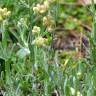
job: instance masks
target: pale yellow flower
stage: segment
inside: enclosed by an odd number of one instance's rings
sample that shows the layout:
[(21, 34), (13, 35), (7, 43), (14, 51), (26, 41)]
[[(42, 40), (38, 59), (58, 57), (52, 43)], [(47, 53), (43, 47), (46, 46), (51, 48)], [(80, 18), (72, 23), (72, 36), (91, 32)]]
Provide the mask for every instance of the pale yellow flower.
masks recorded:
[(40, 37), (38, 37), (34, 40), (33, 40), (32, 44), (38, 46), (43, 46), (44, 44), (47, 40), (47, 39)]
[(42, 4), (38, 4), (34, 7), (33, 8), (34, 13), (38, 13), (42, 14), (46, 12), (48, 10), (49, 6), (49, 2), (48, 1), (44, 1), (44, 3)]
[(44, 16), (43, 19), (43, 25), (48, 27), (54, 24), (54, 21), (52, 17), (48, 15), (49, 16)]
[(35, 34), (40, 33), (40, 27), (36, 26), (34, 26), (32, 30), (32, 34)]
[(11, 11), (7, 11), (6, 14), (6, 16), (9, 16), (11, 13)]
[(54, 31), (53, 30), (53, 29), (50, 25), (48, 28), (47, 26), (47, 31), (50, 32)]
[(33, 7), (33, 9), (34, 13), (38, 13), (39, 10), (38, 7)]
[(2, 21), (8, 16), (11, 14), (11, 11), (8, 11), (7, 8), (0, 8), (0, 21)]
[(49, 2), (48, 1), (44, 1), (44, 5), (47, 10), (49, 7)]
[(77, 90), (77, 94), (75, 89), (71, 87), (70, 89), (72, 96), (76, 96), (74, 95), (78, 96), (82, 96), (82, 94), (78, 91)]
[(43, 5), (42, 4), (39, 8), (39, 13), (41, 13), (41, 14), (46, 12), (47, 10), (45, 6)]
[(47, 26), (48, 24), (49, 26), (49, 22), (47, 17), (45, 15), (43, 18), (43, 25)]
[(3, 8), (2, 11), (2, 13), (6, 13), (7, 12), (7, 8)]

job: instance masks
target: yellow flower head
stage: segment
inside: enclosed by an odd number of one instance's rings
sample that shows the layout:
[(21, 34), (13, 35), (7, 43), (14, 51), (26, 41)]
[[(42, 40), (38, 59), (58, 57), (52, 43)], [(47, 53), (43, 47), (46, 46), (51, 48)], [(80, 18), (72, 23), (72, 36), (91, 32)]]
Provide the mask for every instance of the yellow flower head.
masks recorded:
[(4, 19), (5, 18), (11, 14), (11, 11), (8, 11), (7, 8), (0, 8), (0, 21), (3, 21)]
[(32, 34), (35, 34), (40, 33), (40, 27), (36, 26), (34, 26), (32, 30)]
[(44, 1), (44, 5), (47, 10), (49, 7), (49, 2), (48, 1)]
[(54, 21), (52, 17), (49, 15), (48, 16), (44, 16), (43, 19), (43, 25), (48, 27), (52, 25), (54, 25)]
[(70, 89), (72, 96), (76, 96), (74, 95), (78, 96), (82, 96), (82, 93), (81, 95), (80, 91), (77, 90), (77, 94), (76, 91), (72, 86)]
[(42, 4), (39, 8), (39, 13), (41, 13), (41, 14), (46, 12), (47, 10), (45, 6), (43, 5)]
[(34, 13), (38, 13), (42, 14), (46, 12), (48, 10), (49, 6), (49, 2), (48, 1), (44, 1), (44, 3), (42, 4), (38, 4), (34, 7), (33, 8)]
[(42, 37), (40, 37), (36, 38), (35, 40), (33, 40), (32, 44), (37, 46), (41, 46), (45, 44), (44, 43), (48, 40), (47, 39)]

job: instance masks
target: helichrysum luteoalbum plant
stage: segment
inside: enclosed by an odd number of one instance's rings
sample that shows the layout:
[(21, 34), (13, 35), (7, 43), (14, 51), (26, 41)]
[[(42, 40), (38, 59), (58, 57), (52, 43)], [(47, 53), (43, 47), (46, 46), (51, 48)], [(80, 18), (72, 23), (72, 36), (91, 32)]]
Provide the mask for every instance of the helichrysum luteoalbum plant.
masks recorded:
[[(55, 24), (55, 22), (50, 13), (51, 12), (47, 13), (49, 10), (50, 12), (49, 8), (52, 3), (56, 1), (55, 0), (51, 2), (50, 0), (45, 0), (44, 2), (40, 4), (38, 2), (33, 8), (33, 10), (35, 14), (39, 14), (36, 16), (41, 15), (42, 15), (40, 19), (41, 19), (41, 22), (42, 24), (48, 32), (52, 31), (53, 28)], [(40, 46), (44, 44), (45, 43), (47, 39), (43, 38), (40, 34), (40, 32), (43, 30), (41, 28), (35, 25), (34, 27), (33, 25), (32, 32), (33, 36), (34, 35), (38, 33), (38, 36), (34, 38), (36, 39), (32, 41), (32, 44), (36, 45), (40, 45)], [(44, 14), (45, 13), (47, 14)], [(44, 32), (43, 33), (44, 35)]]
[[(66, 3), (62, 3), (62, 0), (61, 0), (59, 5), (59, 0), (0, 0), (0, 55), (0, 95), (2, 94), (5, 96), (95, 96), (96, 86), (95, 82), (96, 80), (96, 72), (95, 70), (96, 66), (94, 61), (94, 64), (90, 63), (91, 61), (90, 57), (92, 56), (92, 59), (96, 57), (94, 54), (96, 53), (95, 42), (94, 45), (91, 39), (90, 42), (92, 42), (92, 55), (87, 58), (80, 59), (78, 60), (71, 57), (73, 55), (67, 54), (66, 49), (70, 54), (69, 50), (72, 49), (73, 54), (74, 52), (74, 48), (66, 45), (70, 44), (69, 39), (71, 37), (70, 41), (74, 39), (75, 38), (79, 38), (79, 35), (78, 37), (74, 37), (74, 33), (76, 29), (72, 30), (71, 31), (65, 28), (65, 25), (64, 25), (67, 20), (64, 19), (68, 19), (70, 22), (69, 18), (71, 14), (80, 18), (84, 21), (86, 19), (82, 19), (85, 15), (83, 16), (82, 17), (83, 11), (80, 4), (79, 12), (80, 10), (80, 15), (78, 14), (77, 16), (78, 10), (73, 13), (69, 14), (71, 10), (75, 10), (75, 6), (72, 5), (74, 7), (70, 7), (65, 10), (66, 5), (67, 3), (63, 0)], [(63, 39), (64, 43), (65, 42), (64, 44), (65, 50), (58, 50), (54, 48), (52, 44), (54, 43), (55, 37), (59, 32), (58, 28), (59, 28), (63, 27), (60, 34), (65, 37)], [(73, 21), (72, 24), (68, 26), (67, 27), (72, 29), (74, 26)], [(94, 35), (96, 30), (96, 29), (94, 24)], [(70, 37), (66, 39), (66, 34)], [(61, 14), (63, 19), (61, 23)], [(70, 31), (71, 35), (65, 32), (69, 32)], [(60, 42), (61, 38), (58, 42), (59, 44)], [(58, 27), (57, 30), (54, 28)], [(86, 26), (83, 27), (86, 29)], [(73, 0), (69, 0), (67, 1), (71, 1)], [(76, 10), (78, 9), (76, 6)], [(67, 42), (68, 44), (65, 44)], [(95, 25), (95, 20), (94, 23)], [(79, 29), (82, 27), (78, 28)]]

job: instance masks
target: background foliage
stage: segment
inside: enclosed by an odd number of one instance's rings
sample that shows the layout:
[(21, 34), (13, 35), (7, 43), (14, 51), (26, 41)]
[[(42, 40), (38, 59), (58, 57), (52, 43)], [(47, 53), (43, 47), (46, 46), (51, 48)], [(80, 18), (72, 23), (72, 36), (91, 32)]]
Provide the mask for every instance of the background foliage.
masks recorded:
[[(3, 96), (95, 96), (96, 94), (96, 82), (95, 84), (96, 78), (96, 58), (95, 60), (96, 52), (96, 41), (95, 39), (96, 35), (95, 16), (94, 5), (90, 5), (86, 6), (78, 5), (76, 0), (60, 0), (60, 2), (57, 1), (51, 4), (49, 9), (43, 15), (41, 14), (34, 14), (33, 8), (36, 4), (40, 3), (41, 5), (44, 1), (42, 0), (0, 0), (0, 7), (2, 8), (6, 8), (11, 11), (11, 15), (10, 15), (0, 23), (0, 90), (1, 90), (0, 94)], [(48, 39), (48, 41), (45, 46), (38, 46), (32, 45), (32, 41), (38, 37), (32, 34), (32, 30), (34, 26), (39, 26), (41, 30), (39, 35), (43, 37)], [(51, 32), (50, 33), (42, 23), (42, 19), (45, 15), (46, 16), (50, 14), (55, 23)], [(92, 20), (94, 20), (93, 25), (93, 29), (91, 33), (91, 30), (92, 24)], [(92, 10), (92, 12), (89, 11)]]

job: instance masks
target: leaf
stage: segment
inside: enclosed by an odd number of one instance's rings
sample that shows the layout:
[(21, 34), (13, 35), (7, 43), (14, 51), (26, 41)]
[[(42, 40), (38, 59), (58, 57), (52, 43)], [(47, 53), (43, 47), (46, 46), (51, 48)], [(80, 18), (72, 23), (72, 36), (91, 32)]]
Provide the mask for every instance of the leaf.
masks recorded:
[(67, 21), (64, 26), (65, 26), (65, 29), (68, 30), (72, 30), (76, 28), (78, 24), (74, 21)]
[(30, 54), (30, 52), (28, 48), (24, 48), (20, 49), (17, 53), (17, 56), (21, 58), (23, 58)]

